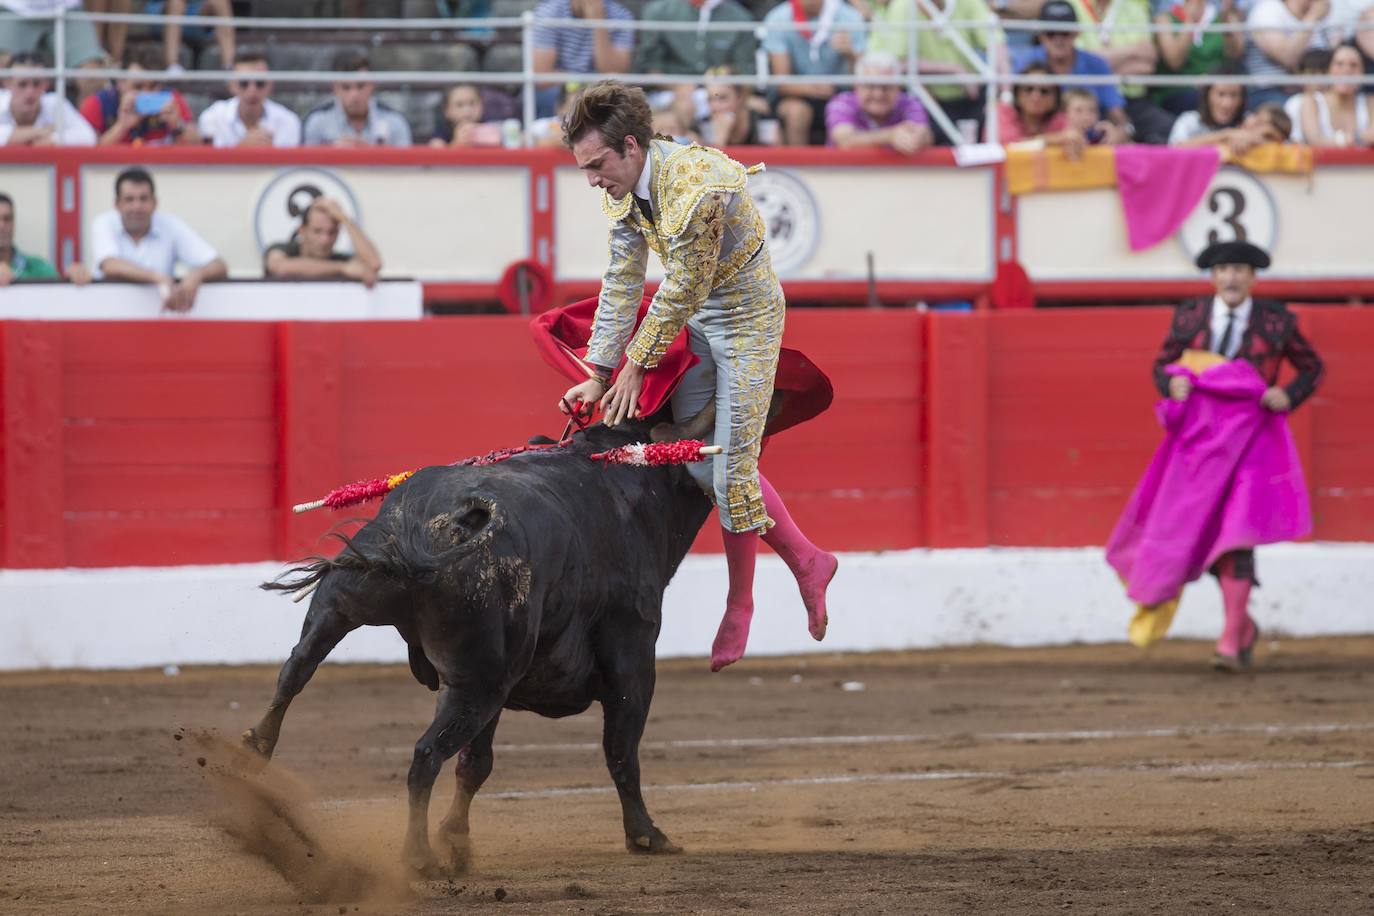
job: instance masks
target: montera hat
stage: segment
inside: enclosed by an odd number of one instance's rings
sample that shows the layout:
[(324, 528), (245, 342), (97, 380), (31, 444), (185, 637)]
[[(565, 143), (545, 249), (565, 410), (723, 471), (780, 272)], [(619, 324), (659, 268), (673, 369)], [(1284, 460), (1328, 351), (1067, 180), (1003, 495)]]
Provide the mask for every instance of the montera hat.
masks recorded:
[(1261, 248), (1247, 241), (1213, 242), (1198, 255), (1195, 263), (1199, 269), (1206, 269), (1225, 264), (1245, 264), (1257, 269), (1269, 268), (1271, 261), (1270, 256)]

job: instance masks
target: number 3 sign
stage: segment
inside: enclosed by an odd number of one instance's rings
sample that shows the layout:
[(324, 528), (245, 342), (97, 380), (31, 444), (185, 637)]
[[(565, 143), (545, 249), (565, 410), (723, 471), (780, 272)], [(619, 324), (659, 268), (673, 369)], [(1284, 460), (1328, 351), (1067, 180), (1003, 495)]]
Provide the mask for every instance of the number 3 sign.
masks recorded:
[(1277, 237), (1277, 210), (1268, 189), (1252, 174), (1238, 167), (1228, 166), (1218, 170), (1201, 201), (1179, 229), (1179, 239), (1191, 259), (1195, 259), (1206, 247), (1216, 242), (1248, 241), (1272, 253)]

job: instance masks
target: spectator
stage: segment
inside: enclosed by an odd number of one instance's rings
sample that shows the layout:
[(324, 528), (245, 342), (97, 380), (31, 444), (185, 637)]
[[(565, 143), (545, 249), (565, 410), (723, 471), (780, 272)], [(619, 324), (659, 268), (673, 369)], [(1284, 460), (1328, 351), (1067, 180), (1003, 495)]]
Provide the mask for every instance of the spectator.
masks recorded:
[(358, 79), (337, 81), (332, 86), (334, 99), (310, 112), (304, 120), (304, 143), (311, 146), (326, 145), (355, 147), (362, 146), (410, 146), (412, 142), (410, 126), (403, 114), (373, 99), (374, 82), (362, 78), (370, 66), (366, 54), (354, 49), (344, 49), (334, 55), (331, 67), (334, 71), (358, 73)]
[[(335, 200), (319, 196), (306, 208), (300, 225), (289, 241), (270, 246), (264, 256), (264, 273), (269, 278), (304, 280), (348, 279), (361, 281), (368, 288), (374, 287), (383, 265), (377, 248)], [(347, 230), (355, 252), (352, 256), (334, 250), (341, 227)]]
[[(124, 60), (128, 29), (128, 23), (102, 22), (93, 24), (98, 45), (105, 50), (107, 58), (116, 66)], [(84, 0), (84, 8), (86, 12), (127, 14), (132, 12), (132, 0)]]
[[(976, 72), (960, 48), (961, 42), (986, 60), (994, 37), (1001, 51), (999, 59), (992, 62), (999, 73), (1010, 72), (1003, 31), (995, 25), (997, 18), (984, 0), (915, 0), (876, 1), (869, 4), (873, 25), (903, 26), (914, 21), (931, 19), (925, 10), (929, 9), (943, 22), (987, 22), (992, 28), (946, 26), (948, 32), (925, 29), (916, 32), (916, 49), (919, 73), (937, 75), (965, 74)], [(974, 119), (980, 122), (985, 111), (982, 99), (982, 86), (977, 84), (961, 85), (942, 84), (929, 86), (928, 90), (952, 120)], [(908, 57), (908, 34), (906, 30), (885, 29), (873, 31), (867, 38), (867, 48), (871, 51), (886, 51), (901, 62)]]
[[(775, 6), (763, 19), (765, 26), (800, 25), (809, 27), (802, 30), (769, 29), (762, 45), (769, 56), (771, 72), (777, 75), (822, 76), (848, 74), (854, 61), (866, 48), (862, 16), (844, 0), (795, 0)], [(783, 140), (788, 145), (818, 144), (825, 142), (825, 105), (834, 93), (834, 85), (819, 82), (779, 86), (774, 109), (782, 124)]]
[(558, 103), (553, 116), (537, 119), (528, 127), (528, 134), (534, 146), (548, 148), (564, 148), (562, 128), (562, 119), (570, 108), (572, 100), (576, 98), (579, 88), (572, 84), (559, 87)]
[(198, 124), (201, 135), (216, 147), (261, 146), (294, 147), (300, 145), (302, 128), (300, 118), (289, 109), (269, 99), (274, 84), (267, 78), (268, 64), (265, 55), (259, 52), (245, 52), (235, 62), (233, 68), (236, 76), (229, 85), (234, 97), (212, 103), (200, 116)]
[[(164, 308), (175, 311), (185, 311), (191, 309), (203, 281), (225, 278), (227, 267), (209, 244), (183, 221), (172, 215), (158, 212), (153, 179), (147, 171), (134, 167), (120, 172), (115, 181), (115, 209), (96, 216), (90, 226), (91, 252), (97, 278), (156, 285)], [(175, 280), (174, 273), (178, 261), (189, 268), (183, 277)]]
[[(639, 32), (632, 61), (632, 72), (687, 76), (700, 76), (715, 68), (727, 66), (736, 74), (751, 74), (755, 72), (756, 43), (752, 30), (742, 31), (688, 31), (644, 30)], [(735, 0), (651, 0), (644, 8), (640, 18), (646, 21), (707, 24), (713, 21), (755, 24), (752, 15)], [(680, 84), (663, 91), (663, 98), (651, 98), (651, 104), (659, 106), (671, 101), (681, 124), (693, 124), (706, 112), (698, 109), (692, 84)]]
[[(232, 0), (188, 0), (164, 0), (147, 0), (143, 11), (148, 14), (180, 16), (192, 16), (203, 15), (229, 19), (233, 17)], [(181, 23), (167, 23), (163, 28), (164, 57), (166, 69), (176, 71), (182, 70), (180, 59), (183, 31)], [(223, 24), (212, 27), (219, 51), (221, 70), (236, 60), (236, 42), (233, 24)], [(203, 27), (191, 27), (185, 34), (202, 41), (211, 31)]]
[(1320, 80), (1314, 78), (1325, 76), (1330, 66), (1331, 51), (1323, 49), (1310, 49), (1303, 54), (1298, 67), (1299, 75), (1312, 78), (1304, 81), (1302, 91), (1292, 95), (1283, 102), (1284, 111), (1292, 121), (1294, 126), (1291, 140), (1295, 143), (1305, 143), (1301, 122), (1301, 109), (1305, 98), (1324, 89)]
[[(1360, 91), (1360, 87), (1353, 83), (1337, 83), (1302, 96), (1300, 124), (1302, 135), (1310, 146), (1374, 146), (1374, 96)], [(1356, 46), (1343, 43), (1332, 52), (1327, 74), (1334, 77), (1359, 77), (1363, 71), (1362, 61)]]
[(1104, 142), (1106, 135), (1106, 125), (1101, 121), (1100, 110), (1096, 97), (1090, 90), (1080, 87), (1066, 89), (1063, 93), (1063, 107), (1067, 128), (1080, 134), (1088, 145), (1095, 145)]
[[(1107, 76), (1113, 73), (1106, 59), (1094, 53), (1077, 49), (1074, 32), (1049, 29), (1038, 34), (1039, 46), (1029, 54), (1028, 64), (1040, 63), (1046, 65), (1049, 73), (1056, 75), (1080, 75)], [(1135, 130), (1126, 114), (1124, 98), (1116, 85), (1096, 85), (1089, 87), (1097, 97), (1100, 108), (1109, 124), (1105, 138), (1106, 142), (1113, 144), (1128, 142)], [(1078, 15), (1069, 0), (1045, 0), (1039, 18), (1044, 21), (1072, 25), (1078, 23)], [(1023, 67), (1022, 72), (1028, 72), (1029, 67)]]
[[(14, 245), (15, 225), (15, 212), (13, 200), (8, 194), (0, 192), (0, 288), (13, 283), (31, 280), (58, 279), (58, 273), (50, 263), (40, 257), (22, 252)], [(90, 274), (80, 263), (74, 263), (68, 267), (65, 273), (67, 278), (74, 283), (83, 284), (90, 281)]]
[[(927, 114), (920, 102), (909, 96), (897, 84), (859, 81), (854, 90), (835, 94), (826, 105), (826, 123), (830, 145), (842, 148), (884, 147), (905, 155), (911, 155), (932, 145), (933, 139)], [(896, 58), (889, 53), (868, 51), (856, 64), (855, 75), (896, 78), (902, 69)]]
[[(1007, 145), (1033, 142), (1039, 146), (1060, 146), (1072, 158), (1077, 158), (1086, 144), (1086, 138), (1077, 131), (1070, 128), (1062, 107), (1061, 91), (1058, 86), (1043, 84), (1023, 84), (1015, 86), (1012, 104), (998, 103), (998, 141)], [(1033, 62), (1022, 69), (1021, 75), (1051, 75), (1046, 64)]]
[[(635, 34), (632, 29), (574, 28), (554, 27), (541, 24), (540, 19), (571, 19), (634, 21), (634, 16), (615, 0), (544, 0), (534, 9), (535, 23), (532, 33), (533, 52), (533, 68), (536, 73), (562, 72), (592, 75), (624, 73), (629, 69)], [(541, 87), (537, 93), (537, 114), (541, 117), (551, 116), (559, 98), (559, 87), (554, 85)]]
[(1329, 0), (1258, 0), (1250, 10), (1246, 22), (1250, 32), (1244, 60), (1246, 69), (1251, 76), (1272, 78), (1274, 82), (1252, 86), (1248, 94), (1248, 103), (1253, 109), (1266, 102), (1282, 102), (1287, 94), (1283, 87), (1297, 68), (1304, 52), (1312, 48), (1329, 48), (1323, 25), (1330, 7)]
[[(1173, 30), (1156, 33), (1155, 37), (1159, 50), (1158, 73), (1162, 75), (1189, 75), (1201, 77), (1214, 74), (1240, 61), (1245, 52), (1245, 35), (1240, 32), (1219, 33), (1201, 31), (1215, 21), (1233, 25), (1242, 22), (1243, 18), (1233, 0), (1221, 0), (1219, 7), (1215, 0), (1183, 0), (1155, 17), (1156, 24), (1176, 26)], [(1172, 86), (1153, 89), (1150, 94), (1153, 101), (1169, 112), (1179, 115), (1198, 110), (1200, 90), (1196, 88)]]
[(4, 90), (0, 91), (0, 145), (21, 146), (90, 146), (96, 143), (95, 132), (71, 103), (48, 90), (49, 80), (36, 74), (22, 71), (37, 71), (47, 67), (46, 60), (35, 52), (24, 52), (13, 56), (9, 67), (20, 72), (6, 80)]
[[(201, 139), (194, 125), (191, 111), (184, 97), (177, 90), (168, 90), (157, 80), (135, 75), (117, 82), (116, 87), (104, 89), (82, 102), (80, 113), (99, 135), (99, 145), (163, 145), (175, 143), (198, 144)], [(156, 51), (147, 48), (128, 66), (129, 70), (141, 73), (158, 70)]]
[(777, 142), (777, 121), (769, 121), (767, 125), (761, 125), (760, 113), (753, 108), (754, 95), (747, 85), (716, 82), (710, 78), (732, 75), (733, 71), (728, 67), (721, 66), (707, 72), (706, 92), (709, 115), (699, 126), (704, 142), (717, 147), (744, 145), (771, 145)]
[[(1081, 50), (1097, 54), (1104, 59), (1114, 74), (1142, 76), (1154, 74), (1158, 61), (1158, 52), (1154, 36), (1150, 31), (1151, 19), (1149, 0), (1068, 0), (1074, 7), (1079, 21), (1096, 25), (1077, 33), (1076, 46)], [(1131, 135), (1136, 142), (1159, 144), (1166, 143), (1174, 117), (1150, 100), (1146, 86), (1128, 85), (1120, 89), (1125, 102), (1125, 111), (1132, 129)]]
[(460, 84), (452, 87), (447, 91), (442, 112), (442, 121), (447, 138), (441, 134), (431, 139), (430, 146), (440, 148), (445, 147), (502, 146), (501, 126), (493, 123), (484, 123), (485, 103), (478, 87), (473, 84)]
[(1246, 116), (1242, 126), (1258, 135), (1260, 143), (1286, 143), (1293, 132), (1293, 123), (1281, 105), (1276, 102), (1267, 102), (1261, 104)]
[(1175, 122), (1168, 142), (1174, 146), (1189, 146), (1225, 144), (1242, 153), (1260, 141), (1258, 135), (1244, 129), (1246, 89), (1242, 83), (1218, 81), (1204, 87), (1196, 110), (1182, 113)]
[[(50, 50), (55, 47), (54, 19), (17, 19), (6, 16), (0, 19), (0, 49), (18, 53), (37, 51), (41, 45)], [(105, 53), (98, 40), (95, 28), (90, 21), (66, 19), (64, 23), (64, 67), (75, 68), (87, 62), (101, 58)], [(0, 10), (19, 15), (50, 15), (60, 9), (80, 10), (82, 0), (0, 0)]]

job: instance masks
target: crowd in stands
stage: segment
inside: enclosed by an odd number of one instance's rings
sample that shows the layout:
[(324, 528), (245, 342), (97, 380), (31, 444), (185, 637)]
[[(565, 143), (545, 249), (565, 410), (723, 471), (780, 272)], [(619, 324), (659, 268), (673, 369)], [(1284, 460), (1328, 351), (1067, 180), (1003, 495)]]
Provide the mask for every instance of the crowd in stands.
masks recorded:
[[(1128, 143), (1223, 143), (1239, 149), (1276, 138), (1327, 146), (1374, 146), (1374, 95), (1353, 84), (1312, 83), (1313, 76), (1374, 74), (1374, 0), (647, 0), (496, 0), (534, 10), (534, 71), (576, 74), (585, 81), (624, 72), (701, 78), (692, 84), (647, 85), (660, 132), (719, 145), (768, 144), (886, 147), (903, 153), (991, 136), (983, 85), (932, 82), (926, 87), (958, 132), (948, 137), (920, 99), (887, 82), (836, 88), (828, 77), (905, 77), (911, 36), (899, 27), (915, 20), (988, 23), (916, 32), (917, 78), (975, 72), (970, 54), (1000, 73), (1042, 77), (1004, 90), (994, 107), (998, 140), (1060, 146), (1073, 156), (1089, 145)], [(22, 71), (43, 67), (54, 44), (52, 20), (0, 18), (0, 59), (17, 70), (0, 89), (0, 144), (118, 144), (482, 146), (560, 143), (559, 112), (577, 85), (540, 85), (535, 122), (524, 126), (516, 90), (466, 83), (445, 89), (377, 93), (370, 60), (388, 47), (384, 39), (340, 45), (311, 68), (355, 74), (303, 107), (297, 83), (279, 101), (272, 78), (271, 54), (242, 46), (233, 26), (140, 28), (75, 19), (66, 23), (65, 64), (74, 68), (123, 65), (135, 74), (114, 83), (74, 75), (63, 99), (50, 90), (51, 81)], [(266, 12), (259, 0), (0, 0), (0, 11), (31, 14), (56, 8), (221, 16)], [(271, 5), (276, 13), (510, 16), (489, 1), (368, 3), (292, 0)], [(206, 98), (207, 84), (177, 80), (174, 88), (138, 72), (183, 71), (198, 57), (203, 67), (233, 69), (226, 98)], [(801, 29), (756, 31), (636, 30), (615, 25), (637, 19), (648, 22), (801, 25)], [(443, 34), (443, 44), (491, 59), (503, 40), (500, 29), (470, 29)], [(1072, 88), (1053, 81), (1069, 74), (1103, 77), (1157, 74), (1190, 78), (1187, 84), (1155, 87), (1110, 82)], [(761, 91), (720, 78), (754, 74), (762, 66), (775, 75), (810, 78)], [(432, 100), (427, 112), (383, 102), (423, 91)], [(286, 47), (300, 33), (257, 29), (272, 48)], [(555, 24), (560, 19), (604, 20), (607, 27), (575, 28)], [(1203, 32), (1212, 23), (1246, 25), (1244, 32)], [(1002, 27), (1015, 20), (1039, 20), (1038, 31)], [(1244, 73), (1264, 81), (1246, 86), (1233, 78)], [(1151, 23), (1174, 28), (1151, 33)]]

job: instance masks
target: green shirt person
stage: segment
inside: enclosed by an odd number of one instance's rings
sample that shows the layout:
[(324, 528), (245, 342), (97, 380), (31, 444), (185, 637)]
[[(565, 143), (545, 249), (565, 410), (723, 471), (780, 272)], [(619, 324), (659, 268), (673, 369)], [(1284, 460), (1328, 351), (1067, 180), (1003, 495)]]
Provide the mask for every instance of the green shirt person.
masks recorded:
[[(0, 192), (0, 288), (14, 282), (61, 279), (58, 271), (46, 259), (22, 252), (13, 245), (15, 225), (15, 209), (12, 197)], [(79, 284), (89, 283), (90, 274), (81, 264), (74, 264), (67, 270), (67, 278)]]
[[(995, 34), (1002, 51), (998, 59), (991, 62), (996, 70), (1007, 72), (1005, 41), (995, 15), (984, 0), (933, 0), (929, 5), (939, 22), (987, 22), (988, 28), (950, 27), (949, 31), (962, 37), (969, 48), (986, 59)], [(924, 28), (916, 33), (918, 69), (921, 74), (958, 74), (974, 72), (974, 67), (957, 44), (941, 31)], [(872, 0), (867, 3), (874, 25), (905, 26), (909, 23), (930, 18), (918, 8), (917, 0)], [(902, 61), (907, 61), (909, 48), (909, 31), (905, 29), (874, 29), (868, 38), (868, 50), (888, 52)], [(979, 86), (943, 84), (928, 86), (931, 94), (944, 103), (977, 95)]]

